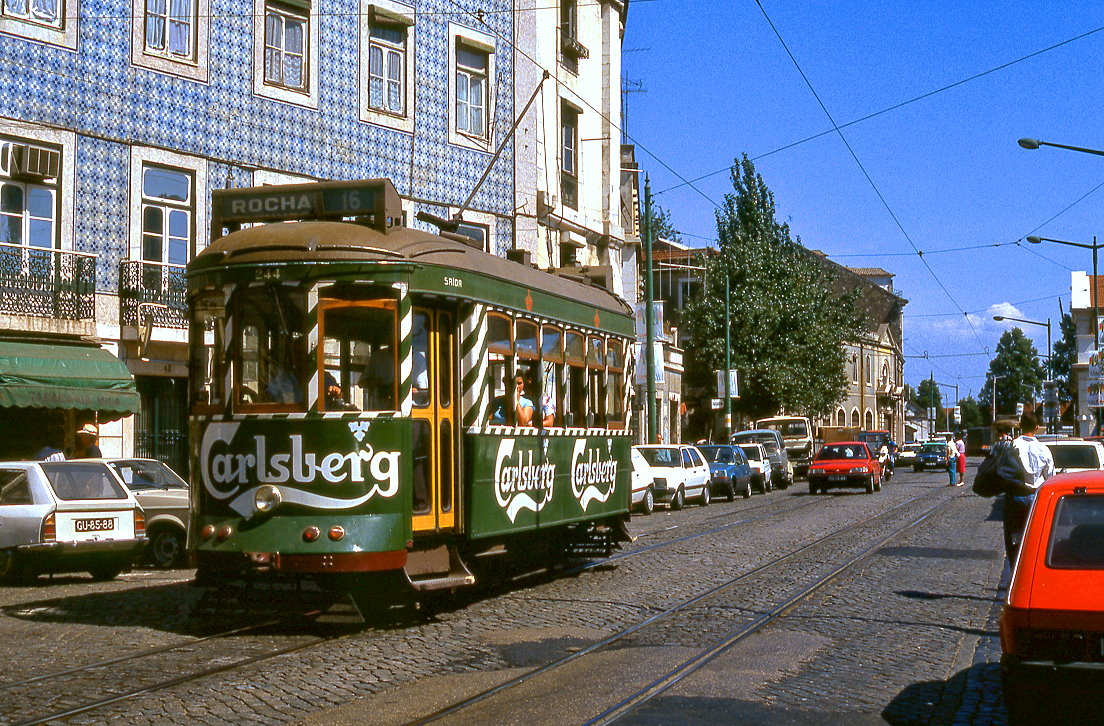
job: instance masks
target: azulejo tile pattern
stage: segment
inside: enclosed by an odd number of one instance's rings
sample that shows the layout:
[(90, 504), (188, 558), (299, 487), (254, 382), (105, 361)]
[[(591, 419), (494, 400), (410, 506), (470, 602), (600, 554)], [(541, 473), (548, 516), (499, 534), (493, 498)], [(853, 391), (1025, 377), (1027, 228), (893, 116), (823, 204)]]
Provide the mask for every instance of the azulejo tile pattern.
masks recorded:
[[(512, 3), (505, 0), (409, 0), (416, 13), (416, 108), (413, 134), (359, 121), (359, 0), (318, 0), (320, 56), (318, 109), (312, 109), (256, 96), (252, 93), (253, 49), (252, 3), (247, 0), (210, 0), (209, 82), (203, 83), (130, 65), (131, 20), (131, 0), (82, 0), (77, 52), (0, 33), (0, 133), (18, 134), (12, 120), (73, 131), (76, 135), (74, 188), (62, 192), (75, 195), (74, 247), (99, 254), (97, 289), (116, 290), (119, 261), (129, 258), (129, 158), (131, 145), (151, 146), (208, 160), (208, 203), (211, 188), (251, 184), (253, 170), (260, 169), (327, 179), (390, 177), (401, 195), (433, 203), (425, 207), (440, 214), (464, 202), (493, 155), (448, 144), (448, 22), (475, 28), (496, 38), (496, 78), (492, 81), (495, 139), (505, 138), (514, 117), (514, 88)], [(499, 252), (512, 246), (514, 144), (508, 142), (469, 207), (500, 216), (495, 242)], [(206, 202), (196, 212), (207, 215)]]

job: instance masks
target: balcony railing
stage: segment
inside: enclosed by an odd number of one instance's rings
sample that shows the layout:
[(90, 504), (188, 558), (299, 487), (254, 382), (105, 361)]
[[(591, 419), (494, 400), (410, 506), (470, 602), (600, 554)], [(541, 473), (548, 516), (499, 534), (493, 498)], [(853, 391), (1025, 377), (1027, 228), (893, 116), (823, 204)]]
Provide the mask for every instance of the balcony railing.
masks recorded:
[[(120, 323), (125, 326), (140, 326), (145, 324), (145, 316), (152, 315), (154, 326), (183, 329), (187, 327), (186, 316), (186, 285), (183, 266), (164, 263), (136, 260), (128, 260), (120, 263), (119, 289), (120, 305)], [(144, 305), (144, 310), (138, 309)]]
[(34, 317), (73, 320), (89, 320), (95, 317), (96, 254), (25, 246), (0, 242), (0, 312)]

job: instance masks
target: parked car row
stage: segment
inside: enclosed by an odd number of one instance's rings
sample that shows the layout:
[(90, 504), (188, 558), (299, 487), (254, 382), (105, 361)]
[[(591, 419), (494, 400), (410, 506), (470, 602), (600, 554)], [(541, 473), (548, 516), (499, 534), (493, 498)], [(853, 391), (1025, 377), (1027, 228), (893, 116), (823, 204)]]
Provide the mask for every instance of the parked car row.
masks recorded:
[(95, 579), (110, 580), (142, 557), (157, 566), (183, 565), (188, 511), (188, 485), (166, 465), (153, 459), (84, 460), (49, 462), (26, 461), (0, 462), (0, 580), (13, 581), (30, 579), (41, 573), (88, 571)]
[(650, 515), (658, 504), (665, 503), (673, 510), (682, 509), (689, 500), (707, 506), (712, 499), (720, 497), (732, 501), (738, 496), (749, 499), (754, 489), (764, 493), (772, 489), (771, 462), (762, 444), (747, 443), (738, 445), (724, 444), (709, 445), (667, 444), (639, 445), (632, 447), (633, 481), (632, 508)]

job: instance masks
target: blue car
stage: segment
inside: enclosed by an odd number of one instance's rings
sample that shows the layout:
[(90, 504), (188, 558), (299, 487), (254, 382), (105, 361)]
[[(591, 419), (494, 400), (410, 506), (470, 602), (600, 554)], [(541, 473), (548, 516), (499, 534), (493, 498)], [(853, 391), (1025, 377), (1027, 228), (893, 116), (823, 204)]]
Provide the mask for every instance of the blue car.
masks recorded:
[(709, 464), (711, 477), (711, 489), (715, 494), (725, 496), (728, 501), (733, 501), (738, 492), (745, 498), (749, 498), (752, 493), (751, 481), (752, 473), (747, 459), (743, 451), (738, 446), (724, 445), (699, 445), (698, 448)]

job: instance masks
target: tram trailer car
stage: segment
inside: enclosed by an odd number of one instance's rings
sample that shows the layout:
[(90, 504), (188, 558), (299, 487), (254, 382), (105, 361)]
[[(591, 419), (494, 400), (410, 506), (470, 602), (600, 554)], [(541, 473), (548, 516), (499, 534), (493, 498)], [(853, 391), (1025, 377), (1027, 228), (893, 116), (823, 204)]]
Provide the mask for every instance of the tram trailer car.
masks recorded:
[(402, 226), (400, 198), (388, 179), (214, 191), (211, 243), (187, 269), (191, 351), (192, 514), (189, 537), (199, 584), (216, 587), (235, 581), (308, 580), (349, 593), (360, 609), (390, 595), (473, 585), (483, 562), (520, 559), (546, 567), (571, 556), (608, 556), (627, 536), (631, 473), (627, 417), (633, 320), (626, 303), (586, 278), (550, 273), (484, 252), (453, 233), (434, 234)]

